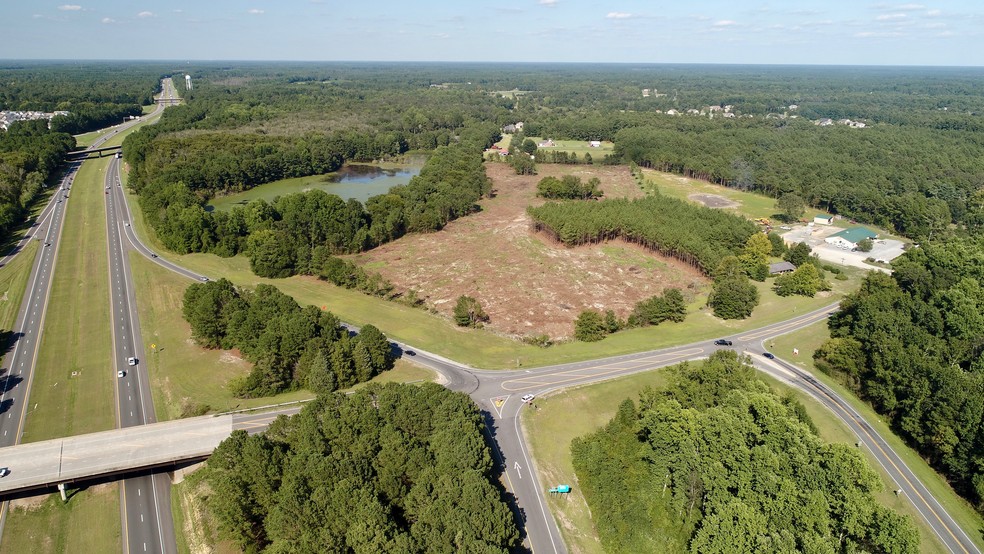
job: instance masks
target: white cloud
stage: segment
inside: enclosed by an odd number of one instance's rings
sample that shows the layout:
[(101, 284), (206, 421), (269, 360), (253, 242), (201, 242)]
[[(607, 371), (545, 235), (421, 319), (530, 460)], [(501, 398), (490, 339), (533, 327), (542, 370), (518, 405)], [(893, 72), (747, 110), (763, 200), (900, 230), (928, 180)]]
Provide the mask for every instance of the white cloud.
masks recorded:
[(861, 38), (887, 38), (898, 37), (902, 36), (902, 33), (895, 31), (881, 32), (883, 31), (864, 31), (862, 32), (855, 33), (854, 37)]
[(111, 24), (117, 22), (113, 19), (108, 17), (105, 17), (100, 21), (104, 24)]
[(732, 20), (720, 20), (713, 23), (712, 26), (720, 28), (723, 27), (728, 27), (737, 25), (737, 22)]
[(247, 13), (252, 14), (261, 14), (265, 13), (263, 9), (252, 8), (247, 11)]
[(910, 3), (906, 3), (908, 4), (903, 4), (897, 7), (897, 9), (902, 10), (920, 10), (925, 8), (925, 6), (920, 4)]
[(876, 19), (878, 21), (893, 21), (902, 20), (907, 18), (907, 14), (903, 13), (894, 13), (890, 14), (885, 14), (877, 16)]
[(557, 5), (558, 0), (538, 0), (538, 4), (544, 6), (553, 7)]
[(609, 12), (606, 16), (606, 18), (611, 19), (626, 19), (632, 17), (632, 13), (620, 12)]
[(936, 17), (942, 15), (942, 11), (938, 9), (931, 9), (933, 10), (929, 10), (926, 12), (926, 16), (932, 17)]
[(68, 4), (64, 5), (58, 6), (58, 10), (65, 11), (78, 11), (82, 9), (82, 5), (75, 5)]
[(155, 13), (148, 11), (143, 11), (137, 14), (138, 19), (139, 18), (148, 18), (155, 17)]

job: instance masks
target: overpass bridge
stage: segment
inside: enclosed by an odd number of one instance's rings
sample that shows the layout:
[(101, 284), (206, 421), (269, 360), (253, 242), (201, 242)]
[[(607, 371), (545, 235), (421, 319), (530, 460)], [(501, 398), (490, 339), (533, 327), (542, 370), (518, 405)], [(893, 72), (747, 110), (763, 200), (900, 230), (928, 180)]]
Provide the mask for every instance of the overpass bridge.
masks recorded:
[(46, 492), (80, 483), (90, 483), (146, 471), (165, 471), (182, 465), (207, 459), (219, 444), (235, 430), (244, 430), (251, 434), (265, 430), (272, 421), (281, 415), (292, 415), (300, 412), (303, 402), (291, 402), (269, 412), (210, 415), (116, 429), (100, 432), (0, 448), (0, 467), (7, 467), (10, 473), (6, 477), (0, 478), (0, 501), (30, 493)]
[(76, 160), (89, 158), (91, 154), (98, 154), (98, 157), (104, 157), (104, 153), (112, 154), (122, 151), (122, 147), (118, 145), (114, 146), (73, 151), (68, 152), (64, 155), (66, 160)]

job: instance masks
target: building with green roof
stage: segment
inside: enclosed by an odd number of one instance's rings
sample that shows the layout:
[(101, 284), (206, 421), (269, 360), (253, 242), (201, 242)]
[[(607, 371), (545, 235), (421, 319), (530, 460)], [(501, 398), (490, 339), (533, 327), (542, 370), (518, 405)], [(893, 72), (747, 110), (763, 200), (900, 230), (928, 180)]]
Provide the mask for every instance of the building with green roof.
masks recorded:
[(826, 243), (848, 250), (856, 248), (858, 243), (866, 238), (873, 239), (877, 238), (877, 233), (864, 227), (853, 227), (833, 234), (825, 239)]

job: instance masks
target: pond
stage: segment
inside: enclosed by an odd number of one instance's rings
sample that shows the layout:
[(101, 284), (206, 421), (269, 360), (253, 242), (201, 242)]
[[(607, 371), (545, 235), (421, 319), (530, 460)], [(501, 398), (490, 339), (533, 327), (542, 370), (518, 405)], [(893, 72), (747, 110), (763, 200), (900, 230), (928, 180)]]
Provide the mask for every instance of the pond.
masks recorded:
[(418, 175), (421, 168), (417, 166), (401, 166), (383, 167), (367, 164), (347, 164), (336, 172), (328, 174), (280, 180), (255, 187), (245, 192), (214, 198), (206, 209), (226, 211), (237, 205), (244, 205), (255, 199), (262, 198), (270, 202), (276, 197), (292, 193), (314, 190), (322, 190), (328, 193), (337, 195), (344, 200), (352, 198), (364, 203), (372, 196), (383, 194), (394, 186), (407, 184), (413, 176)]

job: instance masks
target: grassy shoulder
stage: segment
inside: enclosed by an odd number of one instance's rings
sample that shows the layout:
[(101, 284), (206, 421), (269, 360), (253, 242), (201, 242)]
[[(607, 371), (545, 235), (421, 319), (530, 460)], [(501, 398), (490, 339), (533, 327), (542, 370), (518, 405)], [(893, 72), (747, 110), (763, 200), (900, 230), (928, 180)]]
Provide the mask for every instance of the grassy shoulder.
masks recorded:
[[(833, 303), (858, 286), (862, 275), (860, 270), (847, 270), (849, 281), (831, 281), (835, 289), (814, 298), (796, 297), (780, 298), (771, 291), (769, 282), (758, 284), (763, 301), (748, 320), (726, 321), (714, 317), (698, 298), (693, 305), (686, 321), (682, 323), (665, 323), (656, 327), (633, 329), (617, 333), (597, 343), (567, 342), (546, 349), (524, 344), (514, 339), (479, 330), (455, 327), (448, 319), (422, 310), (368, 296), (359, 292), (337, 287), (312, 277), (298, 276), (285, 279), (263, 279), (253, 274), (245, 257), (222, 258), (209, 254), (176, 255), (166, 251), (147, 226), (138, 210), (134, 210), (134, 227), (147, 242), (167, 259), (213, 278), (226, 277), (238, 285), (252, 288), (261, 283), (273, 284), (303, 305), (311, 304), (325, 307), (347, 322), (357, 325), (372, 323), (392, 338), (475, 367), (500, 368), (531, 367), (610, 356), (659, 348), (745, 331), (787, 319)], [(131, 205), (136, 206), (136, 197), (130, 196)]]
[[(130, 264), (137, 296), (137, 304), (146, 356), (145, 362), (150, 373), (156, 415), (160, 421), (202, 414), (208, 412), (220, 412), (312, 398), (312, 394), (304, 389), (274, 396), (249, 399), (235, 398), (228, 389), (230, 380), (246, 375), (252, 366), (234, 351), (203, 349), (192, 341), (190, 325), (182, 317), (183, 296), (186, 289), (193, 281), (174, 273), (139, 255), (131, 254)], [(400, 360), (394, 369), (377, 376), (376, 382), (432, 380), (432, 373)]]
[(35, 554), (58, 554), (68, 552), (119, 552), (123, 549), (119, 501), (119, 484), (104, 484), (81, 490), (68, 490), (69, 502), (62, 502), (59, 494), (55, 494), (12, 502), (5, 520), (3, 540), (0, 544), (0, 554), (20, 554), (28, 552)]
[[(549, 495), (547, 501), (570, 550), (576, 552), (600, 554), (604, 552), (595, 529), (590, 509), (576, 482), (570, 447), (572, 439), (595, 431), (610, 421), (622, 401), (627, 397), (637, 402), (639, 390), (647, 386), (659, 387), (665, 383), (665, 371), (654, 371), (598, 384), (569, 390), (536, 399), (537, 410), (524, 410), (522, 417), (523, 431), (528, 440), (542, 487), (550, 487), (559, 484), (570, 484), (573, 490), (567, 495)], [(943, 554), (947, 551), (908, 501), (897, 497), (890, 491), (894, 489), (886, 474), (880, 471), (884, 490), (874, 496), (879, 503), (896, 511), (910, 515), (919, 528), (922, 552)], [(818, 428), (821, 437), (827, 442), (853, 445), (857, 440), (845, 424), (832, 416), (826, 409), (805, 395), (791, 391), (805, 406)], [(775, 389), (784, 393), (791, 389), (762, 376)]]
[(109, 289), (108, 250), (104, 222), (106, 218), (102, 183), (109, 159), (84, 163), (74, 181), (61, 235), (50, 248), (59, 248), (52, 283), (31, 391), (29, 415), (25, 423), (23, 442), (30, 442), (109, 429), (115, 426), (114, 404), (116, 377), (111, 363), (112, 353)]
[[(820, 322), (795, 332), (783, 335), (769, 342), (771, 350), (785, 360), (810, 372), (817, 378), (836, 391), (858, 411), (886, 441), (961, 527), (980, 549), (984, 550), (984, 518), (965, 500), (955, 493), (944, 478), (931, 467), (917, 452), (906, 445), (871, 407), (829, 376), (815, 368), (811, 354), (830, 336), (825, 322)], [(923, 521), (919, 519), (924, 545), (928, 543), (925, 536), (929, 531), (923, 532)], [(869, 450), (864, 450), (872, 465), (876, 464)], [(851, 444), (858, 439), (848, 430)], [(800, 351), (798, 355), (791, 354), (795, 347)], [(819, 424), (819, 418), (814, 415), (814, 420)], [(912, 507), (906, 501), (905, 506)], [(883, 480), (887, 480), (883, 473)]]
[(165, 249), (144, 219), (136, 195), (128, 192), (135, 230), (144, 241), (164, 258), (212, 278), (225, 277), (237, 285), (252, 288), (261, 282), (274, 285), (303, 305), (324, 306), (345, 321), (355, 325), (373, 324), (391, 338), (475, 367), (495, 369), (539, 366), (619, 355), (704, 340), (753, 329), (797, 316), (833, 303), (859, 286), (864, 271), (846, 267), (847, 281), (829, 279), (835, 290), (820, 294), (814, 298), (794, 297), (780, 298), (771, 291), (771, 280), (758, 285), (763, 300), (747, 320), (727, 321), (714, 317), (706, 306), (706, 292), (700, 292), (691, 306), (687, 320), (681, 323), (664, 323), (656, 327), (633, 329), (616, 333), (597, 343), (567, 342), (544, 348), (528, 345), (513, 338), (478, 329), (457, 328), (446, 317), (335, 286), (308, 276), (297, 276), (285, 279), (267, 279), (254, 276), (244, 255), (224, 259), (211, 254), (176, 255)]
[[(6, 339), (6, 334), (13, 329), (23, 298), (40, 243), (32, 240), (28, 242), (22, 251), (7, 264), (0, 268), (0, 333), (4, 333), (2, 337)], [(0, 347), (5, 353), (8, 346), (7, 341), (0, 339)]]

